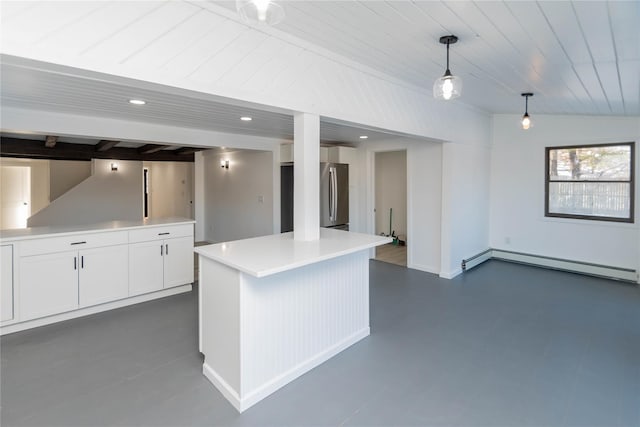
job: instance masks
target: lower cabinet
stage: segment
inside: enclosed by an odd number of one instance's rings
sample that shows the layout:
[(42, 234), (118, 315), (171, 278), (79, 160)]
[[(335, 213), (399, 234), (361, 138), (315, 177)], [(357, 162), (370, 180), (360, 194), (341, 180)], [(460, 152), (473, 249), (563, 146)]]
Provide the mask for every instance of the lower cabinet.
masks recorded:
[(22, 257), (20, 261), (20, 312), (21, 320), (29, 320), (128, 297), (127, 257), (127, 245), (117, 246)]
[(14, 288), (13, 265), (13, 245), (2, 245), (0, 248), (0, 320), (1, 322), (12, 320), (14, 316)]
[(68, 311), (78, 308), (78, 266), (77, 251), (21, 257), (20, 262), (20, 320), (28, 320)]
[(131, 296), (142, 294), (193, 282), (194, 266), (193, 243), (193, 237), (174, 238), (129, 244), (129, 292)]

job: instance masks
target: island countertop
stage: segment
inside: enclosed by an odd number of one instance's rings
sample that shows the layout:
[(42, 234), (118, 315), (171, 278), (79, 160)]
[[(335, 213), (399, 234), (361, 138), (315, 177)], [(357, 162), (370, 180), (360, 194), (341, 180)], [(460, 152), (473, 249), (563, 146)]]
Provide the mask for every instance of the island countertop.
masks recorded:
[(260, 237), (196, 247), (195, 252), (202, 256), (213, 260), (258, 278), (263, 277), (356, 252), (392, 242), (392, 238), (324, 228), (320, 228), (320, 240), (310, 241), (298, 241), (293, 239), (293, 232), (271, 235)]
[(173, 217), (171, 218), (151, 219), (136, 221), (108, 221), (99, 223), (69, 226), (50, 226), (0, 230), (0, 240), (5, 241), (15, 241), (41, 238), (49, 235), (58, 237), (63, 236), (79, 234), (83, 234), (89, 232), (106, 232), (118, 230), (124, 230), (150, 226), (165, 226), (195, 223), (193, 219)]

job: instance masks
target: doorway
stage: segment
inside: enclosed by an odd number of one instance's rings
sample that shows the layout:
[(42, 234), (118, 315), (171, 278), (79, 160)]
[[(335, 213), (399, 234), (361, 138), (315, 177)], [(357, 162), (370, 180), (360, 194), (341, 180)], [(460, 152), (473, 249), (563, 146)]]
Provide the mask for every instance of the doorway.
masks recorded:
[(393, 243), (377, 247), (375, 259), (407, 267), (407, 154), (406, 150), (375, 152), (375, 183), (375, 231), (377, 235), (384, 235), (394, 238)]
[(0, 217), (0, 229), (7, 229), (26, 228), (28, 219), (31, 213), (31, 166), (0, 166), (0, 191), (1, 197), (0, 204), (1, 208)]

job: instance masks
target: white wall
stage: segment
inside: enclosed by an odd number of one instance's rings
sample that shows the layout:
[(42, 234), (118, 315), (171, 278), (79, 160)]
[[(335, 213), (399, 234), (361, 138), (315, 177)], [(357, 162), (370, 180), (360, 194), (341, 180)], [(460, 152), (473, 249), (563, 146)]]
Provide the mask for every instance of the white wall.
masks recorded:
[(91, 175), (91, 161), (85, 161), (50, 160), (49, 168), (50, 200), (54, 200), (87, 178)]
[(48, 206), (29, 218), (28, 227), (47, 226), (66, 226), (96, 223), (113, 220), (142, 220), (142, 161), (118, 161), (118, 172), (112, 172), (110, 165), (113, 160), (103, 160), (93, 159), (92, 176), (53, 201)]
[[(274, 187), (274, 175), (280, 173), (279, 164), (276, 170), (273, 158), (274, 153), (270, 151), (241, 150), (227, 153), (208, 151), (203, 153), (204, 172), (205, 222), (205, 239), (209, 242), (214, 243), (272, 234), (274, 230), (274, 203), (279, 204), (279, 194), (275, 197)], [(220, 168), (220, 160), (228, 160), (230, 164), (229, 169)]]
[(194, 164), (190, 162), (173, 162), (145, 161), (142, 166), (149, 170), (150, 183), (149, 188), (149, 218), (164, 218), (171, 217), (194, 218), (193, 205), (193, 196)]
[[(494, 130), (491, 164), (491, 197), (490, 245), (494, 248), (640, 270), (640, 230), (638, 226), (638, 201), (640, 197), (640, 186), (636, 184), (636, 223), (629, 224), (557, 218), (544, 217), (545, 147), (552, 146), (636, 141), (640, 141), (640, 120), (636, 117), (551, 116), (537, 115), (532, 117), (534, 125), (527, 132), (521, 129), (519, 123), (520, 117), (516, 115), (496, 115), (493, 120)], [(640, 163), (640, 147), (636, 145), (636, 169)]]
[[(383, 233), (390, 234), (389, 228), (391, 219), (391, 230), (395, 231), (395, 235), (401, 235), (406, 236), (407, 193), (406, 189), (407, 179), (407, 160), (406, 151), (391, 151), (387, 152), (380, 152), (375, 154), (375, 197), (376, 221), (375, 234)], [(393, 209), (391, 218), (390, 217), (390, 209)]]
[(407, 267), (438, 274), (441, 269), (441, 227), (442, 195), (442, 151), (445, 144), (420, 140), (392, 139), (387, 141), (362, 143), (358, 149), (361, 163), (359, 180), (363, 188), (359, 193), (361, 207), (358, 220), (352, 230), (370, 233), (375, 233), (374, 188), (375, 153), (389, 151), (406, 150), (407, 166), (407, 246), (408, 252)]

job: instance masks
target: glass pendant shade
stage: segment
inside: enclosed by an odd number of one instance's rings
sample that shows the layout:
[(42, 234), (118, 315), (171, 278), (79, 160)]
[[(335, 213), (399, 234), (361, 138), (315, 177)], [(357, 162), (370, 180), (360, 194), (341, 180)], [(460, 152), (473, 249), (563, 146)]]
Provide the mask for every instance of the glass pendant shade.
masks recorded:
[(433, 97), (439, 99), (448, 100), (456, 98), (460, 96), (462, 91), (462, 80), (460, 77), (451, 75), (448, 69), (445, 74), (434, 82), (433, 89)]
[(533, 93), (529, 92), (525, 93), (522, 93), (521, 96), (525, 97), (525, 112), (522, 118), (521, 124), (523, 130), (527, 130), (529, 129), (531, 125), (531, 121), (530, 117), (528, 113), (528, 98), (533, 96)]
[(449, 68), (449, 48), (450, 44), (456, 43), (458, 40), (457, 36), (451, 35), (440, 37), (439, 42), (442, 44), (446, 44), (447, 48), (447, 55), (446, 70), (443, 76), (439, 78), (434, 82), (433, 89), (433, 94), (434, 98), (444, 100), (450, 100), (459, 97), (462, 91), (462, 78), (452, 75)]
[(239, 14), (245, 23), (256, 24), (276, 25), (284, 19), (285, 15), (284, 8), (276, 2), (272, 0), (236, 0), (236, 7)]

